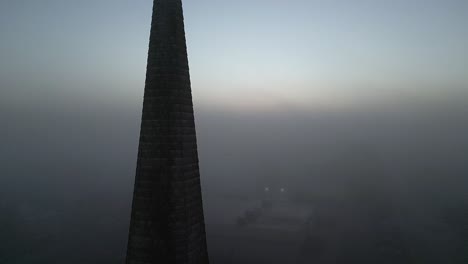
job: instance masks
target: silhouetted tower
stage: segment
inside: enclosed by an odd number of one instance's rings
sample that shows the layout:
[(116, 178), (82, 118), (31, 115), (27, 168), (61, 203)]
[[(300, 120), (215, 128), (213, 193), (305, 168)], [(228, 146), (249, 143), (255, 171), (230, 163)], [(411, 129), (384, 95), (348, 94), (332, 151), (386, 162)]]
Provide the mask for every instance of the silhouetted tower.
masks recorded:
[(181, 0), (154, 0), (143, 108), (136, 174), (126, 263), (129, 264), (208, 263), (204, 218), (202, 202), (192, 98)]

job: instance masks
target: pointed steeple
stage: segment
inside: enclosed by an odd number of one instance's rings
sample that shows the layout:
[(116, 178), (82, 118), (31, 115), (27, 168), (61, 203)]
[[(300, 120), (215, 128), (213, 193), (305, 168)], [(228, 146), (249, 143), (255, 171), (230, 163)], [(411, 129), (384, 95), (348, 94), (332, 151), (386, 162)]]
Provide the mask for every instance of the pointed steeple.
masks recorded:
[(127, 254), (127, 264), (183, 263), (208, 263), (205, 229), (199, 170), (196, 138), (190, 80), (181, 0), (154, 0), (147, 69), (140, 137)]

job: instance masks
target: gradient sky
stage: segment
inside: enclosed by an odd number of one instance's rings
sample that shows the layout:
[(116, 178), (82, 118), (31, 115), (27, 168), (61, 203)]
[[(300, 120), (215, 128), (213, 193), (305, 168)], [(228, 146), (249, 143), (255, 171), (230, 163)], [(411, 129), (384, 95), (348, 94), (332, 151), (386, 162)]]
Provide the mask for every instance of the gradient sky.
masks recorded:
[[(239, 250), (229, 248), (237, 243), (218, 228), (243, 214), (244, 198), (272, 184), (286, 184), (287, 192), (310, 200), (320, 223), (324, 216), (338, 212), (330, 222), (338, 232), (326, 238), (325, 252), (359, 255), (361, 246), (373, 243), (378, 225), (382, 225), (385, 239), (389, 229), (396, 239), (389, 241), (396, 246), (402, 241), (413, 259), (423, 263), (458, 263), (450, 260), (466, 252), (455, 253), (466, 240), (449, 212), (467, 207), (468, 165), (468, 0), (183, 0), (196, 122), (198, 149), (210, 254), (230, 257), (226, 252), (237, 254)], [(81, 263), (124, 263), (136, 164), (152, 7), (152, 0), (0, 0), (0, 213), (0, 263), (12, 254), (10, 263)], [(389, 210), (388, 221), (381, 222), (382, 210), (364, 211), (377, 205)], [(348, 237), (358, 230), (359, 244)], [(348, 207), (363, 198), (354, 211)], [(364, 231), (371, 231), (371, 238), (363, 236)]]
[[(195, 105), (201, 107), (220, 107), (244, 110), (336, 108), (405, 99), (412, 100), (458, 96), (468, 89), (468, 1), (462, 0), (341, 0), (318, 1), (310, 0), (203, 0), (191, 1), (185, 0), (184, 7), (188, 48)], [(152, 0), (87, 0), (75, 1), (53, 0), (7, 0), (0, 2), (0, 95), (2, 104), (67, 104), (74, 103), (140, 104), (143, 93)]]

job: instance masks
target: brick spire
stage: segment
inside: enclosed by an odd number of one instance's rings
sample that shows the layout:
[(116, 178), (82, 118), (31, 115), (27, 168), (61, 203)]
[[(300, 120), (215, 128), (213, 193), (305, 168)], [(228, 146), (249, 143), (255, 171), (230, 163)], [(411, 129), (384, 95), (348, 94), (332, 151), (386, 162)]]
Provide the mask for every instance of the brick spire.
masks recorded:
[(181, 0), (154, 0), (143, 108), (132, 209), (126, 264), (185, 263), (207, 264), (208, 260), (198, 161), (196, 138), (190, 80)]

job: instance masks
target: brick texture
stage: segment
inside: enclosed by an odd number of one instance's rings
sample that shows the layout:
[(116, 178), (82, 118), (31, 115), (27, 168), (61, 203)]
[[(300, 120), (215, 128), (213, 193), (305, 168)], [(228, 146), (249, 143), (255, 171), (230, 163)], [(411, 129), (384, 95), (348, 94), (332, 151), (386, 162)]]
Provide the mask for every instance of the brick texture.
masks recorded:
[(146, 79), (139, 146), (126, 264), (185, 263), (203, 264), (208, 263), (204, 218), (202, 202), (192, 98), (181, 0), (154, 0)]

